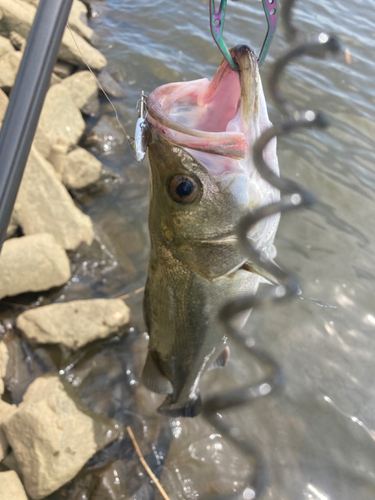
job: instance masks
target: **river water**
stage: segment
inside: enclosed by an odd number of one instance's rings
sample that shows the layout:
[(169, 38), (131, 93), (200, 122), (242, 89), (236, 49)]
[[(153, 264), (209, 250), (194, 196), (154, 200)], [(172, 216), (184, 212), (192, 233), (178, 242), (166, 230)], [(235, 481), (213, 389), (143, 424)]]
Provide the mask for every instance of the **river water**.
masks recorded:
[[(306, 0), (298, 2), (294, 12), (295, 23), (303, 34), (314, 36), (323, 31), (337, 34), (347, 52), (324, 60), (303, 58), (288, 67), (282, 86), (285, 95), (301, 108), (324, 110), (331, 119), (329, 130), (296, 133), (279, 140), (278, 155), (282, 174), (311, 189), (320, 201), (313, 209), (282, 217), (276, 240), (279, 264), (294, 271), (302, 278), (304, 294), (335, 307), (322, 307), (301, 299), (253, 312), (244, 331), (276, 358), (284, 369), (286, 384), (283, 391), (248, 408), (242, 408), (224, 415), (251, 442), (260, 449), (268, 469), (268, 484), (264, 500), (370, 500), (375, 498), (375, 244), (374, 220), (375, 160), (374, 148), (375, 130), (375, 65), (372, 51), (375, 47), (374, 12), (369, 3), (362, 0)], [(213, 76), (221, 59), (209, 33), (207, 1), (145, 0), (97, 0), (92, 3), (94, 27), (99, 48), (123, 80), (126, 97), (114, 101), (121, 120), (130, 135), (136, 119), (135, 106), (141, 89), (148, 93), (161, 84)], [(145, 283), (149, 246), (147, 227), (148, 188), (148, 165), (136, 163), (131, 150), (119, 148), (99, 158), (117, 173), (117, 177), (97, 193), (80, 197), (84, 211), (92, 217), (102, 240), (107, 242), (103, 260), (75, 258), (76, 276), (57, 300), (98, 296), (118, 296), (138, 290)], [(161, 480), (172, 499), (201, 498), (203, 494), (239, 490), (249, 469), (246, 460), (236, 451), (229, 449), (224, 440), (199, 417), (193, 421), (180, 419), (173, 422), (174, 438)], [(265, 31), (265, 23), (260, 0), (228, 2), (225, 36), (228, 47), (244, 42), (259, 51)], [(235, 352), (225, 371), (207, 376), (203, 394), (254, 379), (257, 371), (250, 361)], [(266, 82), (272, 62), (287, 50), (288, 45), (280, 28), (260, 73)], [(134, 327), (143, 333), (142, 297), (141, 293), (131, 295), (127, 301), (132, 309)], [(108, 493), (87, 497), (71, 494), (68, 498), (146, 498), (145, 490), (138, 485), (127, 495)], [(265, 84), (271, 121), (280, 122), (282, 117), (273, 106)], [(151, 393), (142, 392), (150, 423), (149, 401), (155, 402)], [(145, 340), (137, 341), (140, 345), (133, 352), (144, 354)], [(141, 467), (137, 473), (141, 482)]]

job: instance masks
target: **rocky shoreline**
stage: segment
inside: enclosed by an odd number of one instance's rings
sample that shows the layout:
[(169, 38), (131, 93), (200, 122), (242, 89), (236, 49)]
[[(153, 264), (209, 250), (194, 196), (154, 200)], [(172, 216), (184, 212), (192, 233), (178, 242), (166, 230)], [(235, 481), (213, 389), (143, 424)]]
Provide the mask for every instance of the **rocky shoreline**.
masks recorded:
[[(107, 63), (105, 58), (90, 42), (94, 33), (87, 23), (87, 6), (79, 0), (74, 0), (69, 20), (70, 29), (65, 31), (61, 46), (13, 212), (0, 258), (0, 299), (28, 292), (42, 292), (65, 284), (71, 277), (69, 254), (83, 244), (91, 246), (95, 233), (91, 219), (80, 211), (72, 199), (69, 190), (84, 189), (98, 182), (103, 174), (103, 166), (94, 155), (79, 145), (86, 128), (84, 117), (92, 115), (99, 107), (99, 91), (96, 79), (86, 68), (87, 62), (103, 85), (117, 85), (104, 70)], [(115, 420), (97, 414), (81, 403), (59, 372), (55, 371), (39, 376), (31, 382), (19, 405), (0, 399), (0, 495), (3, 500), (41, 499), (55, 491), (74, 477), (97, 451), (123, 435), (124, 426)], [(24, 312), (17, 317), (16, 329), (31, 346), (57, 345), (71, 353), (96, 340), (120, 334), (130, 322), (130, 310), (121, 299), (90, 299), (41, 306)], [(38, 0), (0, 0), (0, 125), (3, 119), (25, 45), (36, 11)], [(4, 381), (10, 364), (7, 343), (0, 338), (0, 398), (5, 392)]]

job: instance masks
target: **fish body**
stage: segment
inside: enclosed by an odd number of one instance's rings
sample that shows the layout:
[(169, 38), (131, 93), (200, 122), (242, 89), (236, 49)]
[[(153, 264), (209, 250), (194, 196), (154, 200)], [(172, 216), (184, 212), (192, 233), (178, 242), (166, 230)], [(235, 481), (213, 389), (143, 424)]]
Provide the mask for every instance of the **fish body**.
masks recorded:
[[(175, 416), (195, 416), (200, 408), (199, 383), (202, 374), (212, 366), (223, 366), (228, 358), (226, 340), (217, 323), (218, 312), (227, 301), (247, 293), (255, 294), (259, 283), (259, 275), (248, 271), (247, 258), (238, 244), (236, 230), (239, 219), (251, 209), (279, 200), (279, 193), (261, 178), (253, 165), (251, 150), (253, 144), (263, 131), (270, 126), (255, 54), (247, 46), (239, 46), (232, 50), (232, 55), (241, 67), (239, 72), (233, 72), (224, 60), (213, 79), (164, 85), (151, 93), (148, 99), (149, 142), (148, 151), (151, 172), (150, 189), (149, 225), (151, 241), (150, 261), (144, 301), (145, 322), (150, 336), (149, 350), (142, 378), (148, 389), (169, 395), (158, 411)], [(249, 233), (254, 245), (267, 256), (273, 256), (273, 241), (278, 223), (278, 215), (258, 223)], [(278, 170), (275, 140), (265, 150), (266, 160), (277, 174)], [(243, 324), (246, 318), (241, 317), (237, 321)]]

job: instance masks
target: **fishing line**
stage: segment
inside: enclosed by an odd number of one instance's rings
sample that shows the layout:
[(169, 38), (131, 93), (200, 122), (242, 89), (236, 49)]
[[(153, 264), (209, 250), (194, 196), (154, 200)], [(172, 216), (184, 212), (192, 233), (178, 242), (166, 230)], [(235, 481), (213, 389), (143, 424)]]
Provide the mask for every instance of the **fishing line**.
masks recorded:
[(70, 33), (74, 43), (82, 59), (90, 72), (95, 79), (98, 86), (112, 107), (115, 114), (116, 121), (117, 121), (127, 140), (129, 145), (133, 146), (134, 142), (134, 138), (128, 135), (125, 129), (121, 123), (119, 117), (117, 110), (113, 103), (106, 92), (88, 63), (84, 57), (74, 37), (73, 32), (68, 23), (67, 24), (67, 28)]

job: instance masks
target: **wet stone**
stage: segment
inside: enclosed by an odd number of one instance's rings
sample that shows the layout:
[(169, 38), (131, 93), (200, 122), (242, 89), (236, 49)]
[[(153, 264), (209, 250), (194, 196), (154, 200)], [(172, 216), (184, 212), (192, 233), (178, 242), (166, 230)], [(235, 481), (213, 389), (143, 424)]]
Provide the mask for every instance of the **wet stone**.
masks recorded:
[(15, 82), (15, 80), (22, 57), (21, 52), (10, 52), (0, 57), (0, 88), (6, 92), (9, 92), (13, 86)]
[(33, 500), (38, 500), (55, 491), (75, 476), (87, 461), (99, 450), (120, 437), (122, 430), (121, 426), (114, 421), (94, 414), (87, 409), (76, 399), (72, 390), (55, 375), (47, 375), (38, 378), (29, 386), (17, 411), (2, 425), (21, 471), (26, 491)]
[(43, 233), (8, 240), (4, 243), (0, 259), (0, 273), (1, 277), (0, 286), (0, 298), (7, 296), (11, 296), (30, 291), (38, 291), (47, 290), (53, 287), (59, 286), (67, 282), (70, 277), (70, 263), (65, 251), (56, 241), (54, 237), (50, 234)]
[(82, 71), (72, 74), (74, 75), (69, 76), (62, 81), (62, 86), (67, 89), (71, 96), (75, 104), (80, 110), (91, 101), (97, 99), (98, 93), (98, 86), (95, 78), (93, 74), (89, 71)]
[(119, 82), (111, 72), (108, 68), (104, 68), (98, 75), (98, 80), (101, 86), (106, 93), (110, 96), (117, 98), (122, 98), (126, 95), (122, 87)]
[(91, 300), (82, 300), (53, 304), (33, 309), (25, 312), (18, 316), (16, 325), (33, 346), (44, 343), (55, 344), (59, 343), (73, 350), (79, 349), (86, 344), (97, 339), (102, 339), (119, 332), (130, 321), (130, 310), (122, 300), (116, 299), (93, 299)]
[(62, 177), (62, 181), (68, 189), (82, 189), (96, 182), (101, 177), (102, 166), (101, 162), (94, 157), (91, 153), (82, 148), (77, 148), (67, 155), (67, 162)]
[(112, 154), (121, 156), (125, 151), (127, 144), (127, 140), (116, 118), (108, 115), (103, 115), (87, 135), (84, 139), (84, 146), (89, 148), (100, 154)]
[(5, 471), (0, 473), (0, 484), (1, 500), (27, 500), (26, 494), (22, 484), (16, 472), (12, 471)]

